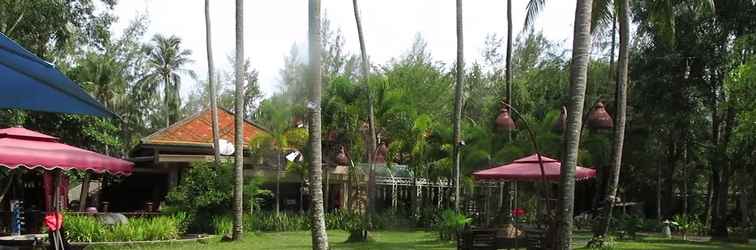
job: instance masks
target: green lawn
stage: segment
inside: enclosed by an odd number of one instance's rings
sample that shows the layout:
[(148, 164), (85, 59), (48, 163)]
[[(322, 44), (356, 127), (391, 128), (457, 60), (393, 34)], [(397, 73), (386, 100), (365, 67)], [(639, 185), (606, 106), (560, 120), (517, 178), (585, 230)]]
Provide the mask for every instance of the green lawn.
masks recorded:
[[(210, 250), (285, 249), (311, 249), (309, 230), (296, 232), (268, 233), (251, 234), (247, 233), (243, 241), (239, 242), (220, 242), (217, 238), (204, 243), (185, 243), (166, 245), (135, 247), (130, 249), (161, 250)], [(427, 250), (448, 250), (455, 249), (454, 242), (437, 242), (435, 233), (422, 231), (388, 231), (374, 232), (373, 235), (376, 241), (368, 243), (343, 243), (347, 237), (347, 233), (340, 231), (329, 231), (329, 239), (332, 249), (362, 249), (389, 250), (393, 249), (400, 250), (420, 249)], [(617, 241), (617, 249), (637, 250), (646, 249), (721, 249), (756, 250), (756, 245), (730, 244), (732, 243), (685, 242), (677, 240), (668, 240), (657, 237), (650, 236), (640, 238), (634, 241)], [(582, 247), (589, 238), (586, 233), (579, 233), (575, 239), (576, 247)], [(122, 247), (108, 249), (122, 249)]]

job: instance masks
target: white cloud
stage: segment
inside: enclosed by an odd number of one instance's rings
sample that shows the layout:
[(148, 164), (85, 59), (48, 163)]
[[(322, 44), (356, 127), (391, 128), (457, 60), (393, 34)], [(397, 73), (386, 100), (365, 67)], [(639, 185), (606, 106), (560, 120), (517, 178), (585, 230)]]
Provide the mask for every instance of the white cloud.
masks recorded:
[[(360, 5), (368, 52), (374, 63), (384, 63), (390, 59), (399, 56), (410, 47), (417, 33), (424, 37), (434, 58), (451, 63), (456, 57), (455, 0), (361, 0)], [(278, 89), (279, 70), (283, 65), (283, 57), (288, 54), (292, 44), (307, 46), (307, 1), (297, 0), (274, 0), (270, 1), (245, 1), (244, 25), (245, 31), (245, 56), (251, 59), (252, 66), (260, 71), (261, 90), (268, 96)], [(156, 33), (178, 36), (182, 39), (185, 47), (192, 50), (194, 63), (190, 67), (198, 73), (199, 79), (205, 79), (207, 71), (204, 21), (204, 0), (185, 0), (179, 1), (157, 0), (121, 0), (114, 10), (119, 19), (112, 29), (117, 35), (138, 14), (148, 14), (150, 22), (147, 39)], [(464, 28), (465, 60), (471, 62), (480, 59), (484, 38), (491, 33), (506, 34), (506, 0), (469, 0), (464, 2)], [(234, 0), (212, 0), (211, 9), (214, 60), (217, 68), (230, 69), (228, 57), (234, 53), (235, 30), (235, 17)], [(536, 24), (536, 29), (541, 29), (550, 40), (564, 41), (569, 47), (572, 36), (575, 0), (548, 1)], [(322, 3), (323, 12), (331, 21), (334, 29), (341, 28), (345, 36), (347, 50), (357, 54), (359, 48), (357, 39), (351, 0), (327, 0)], [(526, 0), (513, 1), (513, 28), (516, 34), (523, 28)], [(187, 96), (198, 84), (187, 78), (182, 87), (182, 94)]]

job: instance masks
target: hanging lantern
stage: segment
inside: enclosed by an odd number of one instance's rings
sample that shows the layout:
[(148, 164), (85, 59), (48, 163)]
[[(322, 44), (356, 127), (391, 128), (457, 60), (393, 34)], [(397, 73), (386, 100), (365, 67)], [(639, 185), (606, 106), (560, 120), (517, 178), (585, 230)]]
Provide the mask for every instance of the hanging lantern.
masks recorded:
[(516, 129), (516, 125), (513, 120), (510, 114), (510, 110), (508, 106), (506, 105), (506, 101), (501, 101), (501, 105), (500, 112), (495, 121), (496, 127), (499, 129), (508, 130), (512, 130)]
[(336, 163), (339, 165), (344, 166), (349, 164), (349, 160), (346, 154), (344, 146), (340, 146), (339, 152), (337, 156), (336, 157)]
[(376, 152), (373, 158), (373, 162), (376, 163), (385, 163), (386, 161), (386, 157), (388, 153), (388, 148), (386, 144), (385, 143), (381, 143), (376, 150)]
[(334, 130), (329, 130), (326, 134), (326, 141), (330, 142), (334, 142), (336, 141), (338, 137), (338, 133)]
[(609, 129), (613, 128), (613, 121), (611, 116), (607, 112), (603, 103), (603, 102), (599, 101), (589, 115), (588, 120), (588, 124), (591, 128), (596, 129)]
[(558, 132), (562, 132), (566, 124), (566, 118), (567, 114), (566, 107), (562, 106), (558, 120), (555, 123), (553, 127), (553, 131)]

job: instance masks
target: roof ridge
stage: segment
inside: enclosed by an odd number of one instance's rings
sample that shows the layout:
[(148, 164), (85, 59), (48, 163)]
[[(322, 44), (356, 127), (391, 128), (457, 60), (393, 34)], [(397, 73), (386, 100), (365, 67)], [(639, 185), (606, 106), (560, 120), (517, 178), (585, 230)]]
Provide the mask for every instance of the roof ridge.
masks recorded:
[[(158, 138), (162, 136), (179, 130), (188, 124), (196, 121), (202, 123), (203, 126), (208, 126), (212, 130), (212, 118), (208, 123), (207, 119), (203, 119), (203, 117), (213, 110), (210, 108), (204, 108), (204, 109), (180, 120), (166, 127), (160, 129), (140, 139), (140, 143), (147, 144), (158, 141), (166, 141)], [(246, 125), (248, 125), (255, 129), (265, 133), (270, 133), (270, 131), (256, 123), (248, 119), (244, 119)], [(232, 135), (235, 131), (233, 127), (233, 121), (230, 126), (219, 126), (220, 132), (219, 130), (220, 137), (227, 133)], [(221, 107), (217, 107), (218, 110), (225, 112), (225, 116), (235, 117), (233, 112)], [(220, 118), (219, 122), (223, 123)]]

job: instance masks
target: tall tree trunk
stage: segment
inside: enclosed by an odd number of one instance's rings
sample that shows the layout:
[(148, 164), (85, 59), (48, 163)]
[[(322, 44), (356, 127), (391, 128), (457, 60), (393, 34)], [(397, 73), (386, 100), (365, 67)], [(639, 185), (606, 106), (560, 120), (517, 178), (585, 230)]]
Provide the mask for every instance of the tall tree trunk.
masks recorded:
[(718, 186), (716, 186), (715, 199), (716, 203), (714, 205), (716, 208), (717, 213), (715, 219), (712, 223), (712, 231), (711, 236), (715, 239), (727, 239), (729, 236), (727, 228), (728, 228), (728, 207), (729, 199), (730, 181), (733, 171), (733, 161), (725, 155), (726, 148), (730, 141), (732, 129), (735, 121), (735, 109), (729, 106), (725, 112), (723, 134), (719, 145), (717, 145), (718, 153), (719, 171), (719, 177)]
[(244, 50), (243, 41), (243, 0), (235, 0), (236, 8), (235, 44), (236, 48), (235, 63), (235, 108), (234, 112), (235, 120), (235, 133), (234, 138), (235, 154), (234, 187), (234, 199), (233, 210), (234, 214), (232, 238), (239, 241), (242, 237), (243, 205), (243, 137), (243, 117), (244, 113), (243, 106), (244, 103), (243, 98), (244, 75), (243, 70)]
[(688, 157), (688, 136), (687, 125), (686, 127), (685, 134), (684, 147), (682, 153), (683, 153), (683, 157), (681, 169), (683, 177), (682, 200), (682, 211), (683, 216), (687, 217), (688, 215), (688, 164), (689, 166)]
[(461, 131), (462, 101), (462, 93), (464, 78), (464, 58), (463, 35), (463, 21), (462, 0), (456, 0), (456, 25), (457, 47), (456, 81), (454, 93), (453, 133), (453, 152), (454, 176), (454, 183), (455, 187), (454, 198), (454, 207), (458, 212), (460, 208), (460, 154)]
[(613, 154), (607, 180), (606, 190), (604, 196), (604, 202), (606, 205), (601, 216), (600, 225), (594, 233), (594, 236), (607, 236), (613, 208), (618, 187), (621, 168), (625, 128), (626, 116), (627, 84), (628, 78), (629, 44), (629, 16), (628, 12), (629, 6), (628, 0), (619, 0), (621, 5), (619, 9), (620, 39), (618, 66), (618, 72), (616, 98), (617, 109), (615, 114), (616, 120), (614, 134), (614, 140), (612, 150)]
[(571, 249), (571, 235), (573, 223), (572, 219), (574, 206), (575, 178), (575, 170), (577, 165), (579, 145), (582, 123), (582, 116), (584, 105), (589, 55), (591, 47), (591, 35), (590, 30), (591, 22), (592, 0), (577, 0), (574, 26), (573, 51), (570, 75), (570, 82), (567, 118), (567, 124), (565, 132), (564, 154), (564, 160), (561, 171), (559, 190), (560, 192), (557, 229), (557, 249)]
[(506, 83), (506, 97), (507, 101), (510, 105), (513, 103), (512, 96), (512, 58), (511, 60), (512, 52), (512, 46), (513, 48), (512, 41), (513, 32), (512, 23), (512, 0), (507, 0), (507, 36), (506, 67), (505, 71)]
[(280, 202), (281, 204), (280, 196), (281, 198), (280, 191), (280, 178), (282, 166), (282, 158), (284, 157), (281, 151), (277, 151), (277, 165), (275, 177), (275, 212), (276, 216), (278, 216), (280, 212)]
[(213, 145), (214, 159), (216, 167), (220, 165), (219, 136), (219, 130), (217, 108), (217, 104), (214, 74), (214, 66), (212, 50), (211, 28), (210, 7), (210, 0), (205, 0), (206, 42), (208, 66), (208, 75), (209, 95), (211, 112)]
[(375, 210), (375, 195), (376, 183), (375, 168), (373, 160), (373, 157), (375, 153), (376, 145), (375, 121), (372, 96), (369, 83), (369, 64), (364, 37), (364, 34), (359, 9), (358, 0), (353, 0), (353, 5), (355, 20), (357, 28), (361, 55), (361, 71), (363, 84), (367, 95), (368, 105), (367, 103), (368, 115), (368, 119), (369, 135), (367, 149), (367, 157), (369, 166), (368, 187), (368, 194), (367, 211), (366, 215), (369, 222)]
[(712, 197), (711, 206), (711, 224), (710, 233), (712, 238), (723, 239), (727, 239), (726, 206), (726, 202), (727, 194), (722, 192), (727, 191), (725, 179), (726, 164), (722, 159), (721, 152), (723, 154), (720, 143), (721, 138), (720, 123), (721, 121), (719, 111), (719, 96), (717, 90), (714, 90), (715, 96), (712, 105), (712, 136), (711, 138), (713, 147), (710, 159), (710, 164), (712, 169), (711, 184)]
[(310, 168), (309, 172), (311, 203), (311, 225), (312, 243), (313, 249), (320, 250), (325, 250), (329, 249), (324, 216), (324, 211), (322, 183), (322, 154), (321, 131), (321, 59), (320, 53), (321, 43), (321, 19), (320, 0), (309, 0), (309, 65), (310, 99), (307, 105), (310, 112), (309, 132), (310, 154)]
[(656, 194), (656, 214), (657, 220), (661, 222), (663, 218), (662, 213), (662, 165), (661, 163), (657, 163), (657, 167)]

